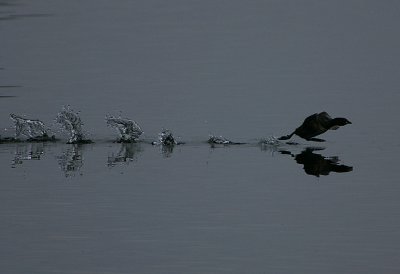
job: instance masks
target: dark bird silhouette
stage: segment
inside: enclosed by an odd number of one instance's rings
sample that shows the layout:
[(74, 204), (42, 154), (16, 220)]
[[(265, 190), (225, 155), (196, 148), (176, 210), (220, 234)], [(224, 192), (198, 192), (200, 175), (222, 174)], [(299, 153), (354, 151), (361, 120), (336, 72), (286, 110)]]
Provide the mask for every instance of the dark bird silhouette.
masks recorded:
[(306, 174), (313, 175), (317, 177), (321, 175), (327, 176), (330, 172), (343, 173), (349, 172), (353, 170), (353, 167), (345, 165), (339, 164), (339, 157), (326, 157), (320, 154), (314, 153), (314, 151), (323, 149), (319, 148), (314, 148), (308, 147), (299, 154), (293, 154), (289, 151), (283, 150), (279, 153), (291, 155), (295, 160), (298, 164), (303, 165), (303, 168)]
[(313, 153), (313, 149), (307, 149), (299, 154), (295, 156), (295, 159), (298, 164), (302, 164), (304, 166), (304, 170), (307, 174), (312, 175), (319, 177), (321, 175), (329, 175), (330, 172), (334, 172), (339, 173), (350, 172), (354, 168), (346, 165), (339, 165), (338, 163), (339, 159), (336, 157), (332, 157), (328, 158), (323, 156), (319, 154)]
[(353, 124), (345, 118), (333, 118), (326, 112), (322, 112), (320, 113), (316, 113), (306, 118), (300, 127), (296, 128), (296, 130), (290, 134), (285, 136), (280, 137), (279, 140), (286, 140), (290, 139), (293, 135), (297, 135), (302, 138), (311, 141), (323, 142), (323, 139), (313, 138), (314, 137), (324, 133), (328, 130), (335, 130), (342, 126), (349, 124)]

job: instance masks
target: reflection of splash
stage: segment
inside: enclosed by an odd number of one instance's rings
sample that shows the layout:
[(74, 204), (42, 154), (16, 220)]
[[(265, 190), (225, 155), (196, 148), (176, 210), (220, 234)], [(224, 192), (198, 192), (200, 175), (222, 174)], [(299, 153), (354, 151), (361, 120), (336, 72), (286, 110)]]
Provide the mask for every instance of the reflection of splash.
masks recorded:
[(138, 154), (142, 151), (141, 146), (138, 144), (134, 144), (130, 143), (130, 144), (126, 143), (122, 143), (119, 151), (116, 155), (112, 154), (113, 155), (109, 156), (108, 155), (107, 164), (109, 167), (113, 167), (120, 163), (128, 164), (132, 162), (138, 158)]
[(83, 161), (82, 146), (78, 144), (73, 144), (70, 146), (68, 146), (61, 156), (57, 157), (60, 168), (62, 169), (66, 177), (69, 177), (74, 175), (78, 172), (80, 171), (83, 166)]
[(321, 175), (329, 175), (330, 172), (334, 172), (341, 173), (353, 171), (353, 167), (345, 165), (338, 164), (339, 158), (335, 156), (333, 157), (326, 157), (319, 154), (314, 153), (314, 151), (319, 150), (323, 150), (323, 148), (316, 148), (308, 147), (299, 154), (295, 155), (288, 151), (284, 150), (279, 151), (283, 154), (288, 154), (294, 157), (295, 161), (299, 164), (303, 165), (303, 169), (307, 174), (312, 175), (319, 177)]
[(85, 140), (84, 134), (82, 128), (83, 124), (79, 115), (79, 113), (75, 112), (68, 106), (67, 107), (63, 107), (62, 111), (59, 112), (57, 116), (56, 120), (69, 135), (70, 137), (68, 141), (68, 143), (74, 144), (75, 143), (88, 143), (92, 142), (89, 140)]
[(174, 145), (162, 145), (161, 148), (161, 154), (166, 158), (167, 158), (171, 157), (175, 147)]
[(15, 127), (15, 138), (25, 137), (32, 140), (40, 140), (49, 139), (47, 131), (43, 122), (39, 120), (35, 119), (28, 119), (14, 114), (10, 114), (10, 118), (14, 121)]
[(44, 153), (44, 144), (42, 143), (19, 143), (21, 144), (16, 144), (14, 158), (12, 162), (12, 166), (14, 167), (23, 163), (24, 161), (29, 160), (40, 160), (42, 156)]
[(140, 127), (135, 121), (125, 118), (109, 116), (106, 116), (106, 123), (110, 126), (116, 130), (119, 136), (119, 142), (134, 142), (143, 132)]

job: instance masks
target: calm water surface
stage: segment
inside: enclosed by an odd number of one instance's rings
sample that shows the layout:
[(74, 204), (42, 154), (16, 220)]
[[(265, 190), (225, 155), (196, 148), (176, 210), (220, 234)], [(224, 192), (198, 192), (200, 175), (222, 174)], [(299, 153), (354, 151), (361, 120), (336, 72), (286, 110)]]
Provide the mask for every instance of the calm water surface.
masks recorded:
[[(396, 1), (159, 1), (108, 1), (0, 0), (0, 124), (2, 136), (14, 134), (10, 113), (42, 120), (61, 140), (54, 143), (26, 143), (0, 144), (0, 272), (5, 273), (400, 273), (400, 188), (397, 163), (400, 150), (399, 70), (400, 60), (400, 4)], [(326, 143), (315, 143), (294, 138), (298, 145), (258, 145), (260, 139), (288, 134), (308, 115), (325, 110), (333, 116), (347, 117), (353, 124), (325, 134)], [(95, 144), (77, 145), (66, 144), (67, 136), (59, 131), (54, 119), (65, 104), (80, 112), (86, 131)], [(117, 135), (105, 123), (105, 116), (121, 114), (138, 122), (144, 131), (141, 141), (135, 144), (113, 143)], [(170, 150), (149, 144), (163, 128), (168, 128), (185, 143)], [(247, 145), (212, 147), (205, 142), (210, 134), (221, 135)], [(338, 161), (338, 165), (346, 165), (346, 172), (336, 172), (331, 161)]]

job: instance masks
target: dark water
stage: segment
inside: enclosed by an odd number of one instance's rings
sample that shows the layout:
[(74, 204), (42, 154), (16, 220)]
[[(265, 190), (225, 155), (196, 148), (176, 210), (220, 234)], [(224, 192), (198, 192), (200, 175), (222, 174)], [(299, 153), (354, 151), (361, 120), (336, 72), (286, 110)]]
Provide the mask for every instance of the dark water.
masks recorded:
[[(10, 113), (41, 120), (61, 141), (45, 143), (16, 143), (0, 144), (0, 273), (400, 273), (400, 186), (398, 180), (399, 131), (400, 4), (396, 1), (111, 1), (0, 0), (0, 124), (2, 136), (14, 134)], [(326, 110), (333, 116), (347, 117), (354, 124), (324, 134), (325, 144), (294, 139), (299, 145), (258, 145), (259, 140), (290, 133), (307, 115)], [(87, 136), (96, 143), (81, 145), (65, 144), (70, 136), (59, 131), (56, 118), (62, 107), (68, 105), (79, 111)], [(117, 116), (122, 115), (139, 123), (144, 132), (137, 144), (112, 143), (118, 137), (105, 121), (107, 115)], [(169, 148), (150, 144), (163, 129), (169, 129), (185, 144)], [(206, 142), (211, 133), (247, 145), (212, 146)]]

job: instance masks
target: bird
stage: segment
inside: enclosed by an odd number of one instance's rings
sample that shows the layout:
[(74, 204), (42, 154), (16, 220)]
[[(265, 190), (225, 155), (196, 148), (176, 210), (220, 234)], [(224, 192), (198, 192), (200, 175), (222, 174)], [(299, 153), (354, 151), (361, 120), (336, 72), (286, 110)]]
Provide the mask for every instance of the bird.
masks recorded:
[(314, 137), (324, 133), (328, 130), (335, 130), (342, 126), (349, 124), (352, 124), (348, 119), (339, 117), (337, 118), (332, 118), (328, 113), (324, 111), (325, 112), (317, 113), (311, 115), (305, 119), (301, 126), (295, 129), (295, 131), (288, 135), (283, 136), (277, 139), (280, 140), (286, 140), (290, 139), (293, 135), (297, 135), (302, 138), (308, 141), (324, 142), (325, 140)]

